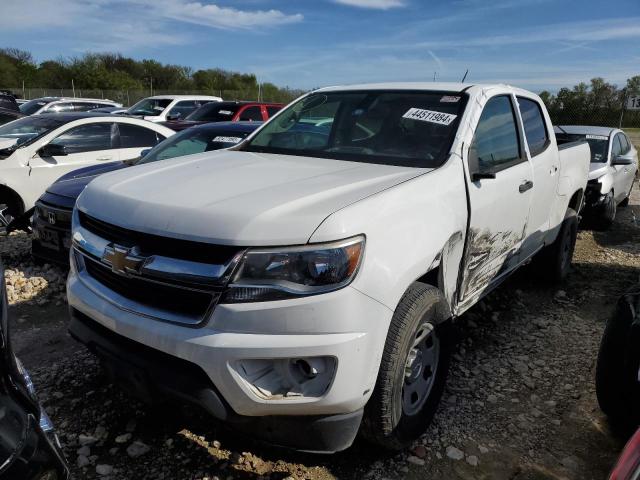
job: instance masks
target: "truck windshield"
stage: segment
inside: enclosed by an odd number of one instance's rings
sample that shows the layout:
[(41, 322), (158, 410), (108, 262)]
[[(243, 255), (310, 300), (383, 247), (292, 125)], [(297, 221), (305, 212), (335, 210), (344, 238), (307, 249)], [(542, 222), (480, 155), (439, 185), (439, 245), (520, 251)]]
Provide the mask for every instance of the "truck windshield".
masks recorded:
[(316, 93), (303, 98), (288, 108), (275, 119), (264, 126), (243, 149), (249, 151), (325, 158), (370, 163), (426, 168), (439, 166), (444, 162), (454, 137), (466, 100), (465, 96), (445, 92), (373, 91), (338, 92)]
[(556, 133), (556, 138), (559, 144), (560, 144), (578, 141), (587, 141), (590, 147), (591, 153), (591, 163), (607, 163), (607, 152), (609, 137), (605, 135), (574, 134)]

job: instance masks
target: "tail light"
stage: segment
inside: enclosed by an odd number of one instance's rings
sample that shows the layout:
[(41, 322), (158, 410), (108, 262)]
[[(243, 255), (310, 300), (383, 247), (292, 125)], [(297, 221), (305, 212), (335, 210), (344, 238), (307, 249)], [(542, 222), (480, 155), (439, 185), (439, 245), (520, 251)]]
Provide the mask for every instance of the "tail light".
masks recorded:
[(625, 447), (609, 477), (609, 480), (636, 480), (640, 478), (640, 428), (636, 432), (627, 443)]

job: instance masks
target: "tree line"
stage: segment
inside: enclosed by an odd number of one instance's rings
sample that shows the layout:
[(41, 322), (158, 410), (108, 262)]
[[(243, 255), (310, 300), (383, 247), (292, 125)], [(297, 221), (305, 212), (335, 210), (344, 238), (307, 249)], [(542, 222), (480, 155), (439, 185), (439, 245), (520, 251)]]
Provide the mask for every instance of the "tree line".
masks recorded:
[(640, 95), (640, 74), (627, 80), (626, 85), (622, 88), (610, 83), (599, 77), (591, 79), (589, 84), (582, 82), (570, 88), (562, 88), (554, 95), (547, 91), (540, 92), (540, 96), (545, 103), (554, 124), (580, 124), (612, 126), (640, 127), (640, 111), (623, 111), (627, 98), (633, 95)]
[(166, 64), (150, 59), (136, 60), (117, 53), (89, 53), (76, 57), (60, 58), (37, 63), (30, 52), (14, 48), (1, 48), (0, 53), (0, 88), (11, 88), (16, 91), (35, 88), (44, 89), (63, 89), (94, 90), (122, 91), (133, 90), (186, 92), (190, 91), (218, 95), (222, 92), (252, 93), (254, 100), (259, 90), (263, 99), (271, 101), (288, 101), (300, 95), (302, 91), (284, 87), (280, 87), (268, 82), (259, 84), (255, 74), (228, 71), (218, 68), (194, 71), (191, 67), (172, 64)]

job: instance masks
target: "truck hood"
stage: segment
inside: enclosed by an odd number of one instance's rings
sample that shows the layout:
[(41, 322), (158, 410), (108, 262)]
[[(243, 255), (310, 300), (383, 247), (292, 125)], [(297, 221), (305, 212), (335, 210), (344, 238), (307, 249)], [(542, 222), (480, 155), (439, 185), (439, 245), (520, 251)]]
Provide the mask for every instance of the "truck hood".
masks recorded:
[(97, 176), (105, 173), (124, 168), (130, 166), (124, 162), (111, 162), (105, 164), (95, 165), (76, 170), (65, 175), (59, 179), (47, 188), (47, 192), (56, 195), (74, 199), (75, 200), (89, 183)]
[(90, 183), (78, 199), (78, 209), (107, 222), (134, 230), (176, 238), (231, 245), (256, 246), (304, 244), (323, 220), (334, 212), (359, 200), (422, 174), (430, 170), (305, 157), (220, 150), (156, 163), (138, 166), (101, 176)]
[(597, 163), (593, 162), (595, 163), (590, 163), (589, 174), (588, 179), (590, 180), (599, 178), (605, 174), (609, 172), (609, 167), (607, 163)]

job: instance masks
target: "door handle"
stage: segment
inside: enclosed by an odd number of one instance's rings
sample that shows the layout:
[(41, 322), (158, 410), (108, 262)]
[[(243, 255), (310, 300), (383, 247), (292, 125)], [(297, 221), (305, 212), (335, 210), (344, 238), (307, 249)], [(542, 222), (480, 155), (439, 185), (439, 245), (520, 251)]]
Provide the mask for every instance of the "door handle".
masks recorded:
[(110, 161), (114, 158), (112, 157), (99, 157), (95, 160), (100, 161)]
[(522, 193), (523, 193), (533, 188), (533, 182), (531, 181), (524, 181), (519, 187), (519, 192)]

